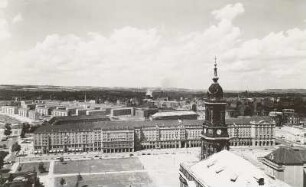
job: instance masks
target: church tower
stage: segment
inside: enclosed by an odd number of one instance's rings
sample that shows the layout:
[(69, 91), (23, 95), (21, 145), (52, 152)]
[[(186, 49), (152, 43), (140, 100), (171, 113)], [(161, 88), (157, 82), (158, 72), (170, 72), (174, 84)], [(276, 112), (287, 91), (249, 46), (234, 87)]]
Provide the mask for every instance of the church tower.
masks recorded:
[(205, 120), (203, 124), (203, 130), (201, 138), (201, 160), (206, 158), (211, 155), (224, 149), (229, 150), (229, 139), (228, 131), (227, 127), (225, 123), (225, 109), (226, 103), (223, 99), (223, 88), (219, 85), (218, 80), (219, 79), (217, 71), (217, 67), (216, 56), (215, 58), (214, 71), (213, 82), (209, 88), (207, 92), (207, 100), (205, 100)]

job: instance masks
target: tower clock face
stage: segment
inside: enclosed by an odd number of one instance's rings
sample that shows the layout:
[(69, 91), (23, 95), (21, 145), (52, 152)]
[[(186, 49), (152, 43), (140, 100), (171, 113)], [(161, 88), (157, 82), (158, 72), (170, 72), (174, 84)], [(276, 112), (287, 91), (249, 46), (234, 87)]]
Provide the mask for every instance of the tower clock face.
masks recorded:
[(219, 129), (216, 131), (217, 135), (221, 135), (222, 132), (221, 129)]

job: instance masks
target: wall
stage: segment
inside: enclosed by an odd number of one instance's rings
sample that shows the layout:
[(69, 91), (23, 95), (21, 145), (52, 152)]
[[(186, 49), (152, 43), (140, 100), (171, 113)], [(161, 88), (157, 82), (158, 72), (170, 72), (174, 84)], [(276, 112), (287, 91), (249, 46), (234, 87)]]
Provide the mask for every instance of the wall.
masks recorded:
[(303, 165), (299, 166), (285, 166), (284, 175), (284, 182), (285, 182), (294, 187), (303, 187), (304, 174), (303, 173)]

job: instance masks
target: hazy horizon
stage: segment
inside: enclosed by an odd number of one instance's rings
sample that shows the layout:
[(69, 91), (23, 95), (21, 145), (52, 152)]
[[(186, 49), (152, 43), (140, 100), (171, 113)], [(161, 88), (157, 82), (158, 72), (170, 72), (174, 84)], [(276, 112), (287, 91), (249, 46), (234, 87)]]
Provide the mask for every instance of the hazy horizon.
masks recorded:
[[(210, 85), (207, 85), (207, 88), (202, 88), (196, 89), (190, 88), (170, 87), (127, 87), (121, 86), (123, 87), (115, 86), (111, 87), (99, 86), (85, 86), (73, 85), (69, 86), (55, 85), (48, 85), (40, 84), (42, 85), (24, 84), (0, 84), (0, 87), (5, 86), (18, 86), (23, 87), (21, 86), (27, 87), (25, 86), (44, 87), (53, 87), (70, 88), (68, 87), (77, 88), (89, 88), (94, 90), (95, 89), (102, 89), (100, 88), (107, 89), (141, 89), (145, 91), (148, 90), (154, 91), (155, 90), (175, 90), (175, 89), (179, 90), (198, 91), (207, 91), (207, 90)], [(228, 89), (223, 90), (226, 92), (230, 91), (237, 92), (243, 92), (247, 91), (254, 92), (259, 92), (269, 90), (305, 90), (306, 92), (306, 89), (302, 88), (284, 88), (286, 89), (278, 88), (271, 88), (267, 89), (263, 89), (259, 90), (260, 89), (254, 90), (250, 89), (248, 90)]]
[(212, 81), (214, 57), (217, 56), (219, 81), (224, 90), (306, 89), (306, 10), (306, 1), (292, 0), (251, 1), (243, 0), (222, 0), (218, 1), (200, 0), (171, 0), (167, 1), (157, 0), (134, 0), (128, 1), (112, 0), (94, 0), (90, 1), (80, 0), (0, 0), (0, 65), (1, 69), (0, 84), (13, 84), (75, 86), (112, 87), (124, 87), (128, 88), (149, 87), (175, 88), (201, 90), (208, 88)]

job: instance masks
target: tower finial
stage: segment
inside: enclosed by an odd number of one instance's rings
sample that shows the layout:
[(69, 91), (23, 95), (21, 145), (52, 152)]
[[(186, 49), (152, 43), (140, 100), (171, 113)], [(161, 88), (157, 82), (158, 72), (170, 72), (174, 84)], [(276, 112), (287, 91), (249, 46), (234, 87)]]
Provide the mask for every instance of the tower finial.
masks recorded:
[(217, 57), (215, 56), (214, 70), (214, 74), (213, 81), (216, 83), (217, 82), (219, 78), (218, 79), (217, 68)]

